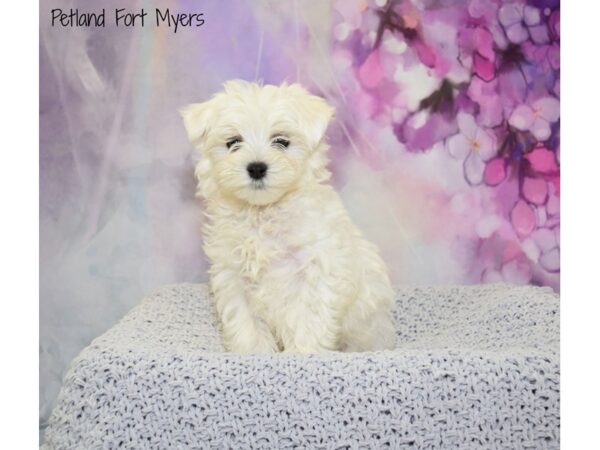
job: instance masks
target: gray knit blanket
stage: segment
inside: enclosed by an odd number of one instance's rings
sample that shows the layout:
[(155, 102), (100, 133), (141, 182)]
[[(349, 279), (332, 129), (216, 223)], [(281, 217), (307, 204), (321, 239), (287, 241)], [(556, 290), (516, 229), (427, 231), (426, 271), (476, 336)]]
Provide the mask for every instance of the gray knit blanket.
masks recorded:
[(491, 285), (467, 287), (398, 288), (396, 316), (398, 349), (373, 353), (333, 353), (322, 355), (239, 355), (224, 353), (206, 285), (183, 284), (165, 287), (142, 302), (109, 331), (92, 342), (71, 364), (49, 424), (43, 448), (52, 449), (245, 449), (253, 448), (360, 449), (393, 448), (422, 449), (559, 449), (559, 297), (548, 288)]

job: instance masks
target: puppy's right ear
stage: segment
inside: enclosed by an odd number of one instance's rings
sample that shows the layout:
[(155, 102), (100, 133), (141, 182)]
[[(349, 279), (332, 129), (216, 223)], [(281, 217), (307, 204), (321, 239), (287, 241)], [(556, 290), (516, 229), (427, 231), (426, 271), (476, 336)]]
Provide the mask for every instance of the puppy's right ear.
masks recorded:
[(210, 102), (191, 104), (181, 109), (180, 113), (182, 117), (189, 141), (196, 147), (200, 147), (209, 130), (210, 124), (209, 122), (211, 114), (211, 107)]

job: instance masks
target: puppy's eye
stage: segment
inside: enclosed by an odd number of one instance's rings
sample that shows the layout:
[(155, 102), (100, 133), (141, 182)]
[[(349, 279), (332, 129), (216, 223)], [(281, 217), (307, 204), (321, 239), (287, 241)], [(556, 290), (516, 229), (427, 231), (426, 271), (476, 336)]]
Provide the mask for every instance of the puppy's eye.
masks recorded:
[(289, 146), (290, 142), (289, 140), (283, 137), (277, 137), (271, 142), (276, 146), (277, 146), (281, 148), (286, 148)]
[[(242, 138), (239, 136), (238, 136), (230, 138), (226, 143), (226, 147), (229, 149), (233, 149), (231, 148), (242, 142)], [(237, 150), (237, 148), (234, 148), (233, 151)]]

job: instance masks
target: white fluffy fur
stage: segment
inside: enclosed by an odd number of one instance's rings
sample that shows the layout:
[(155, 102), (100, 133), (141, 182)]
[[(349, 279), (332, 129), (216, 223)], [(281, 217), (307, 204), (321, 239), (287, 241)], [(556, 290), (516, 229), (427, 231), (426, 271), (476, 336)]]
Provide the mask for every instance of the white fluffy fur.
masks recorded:
[[(396, 340), (391, 316), (393, 294), (386, 268), (374, 245), (365, 240), (346, 212), (338, 195), (326, 182), (329, 178), (326, 153), (328, 148), (323, 138), (334, 110), (321, 98), (311, 95), (299, 85), (262, 86), (241, 81), (231, 81), (224, 84), (224, 90), (207, 102), (188, 106), (181, 112), (189, 139), (200, 151), (201, 158), (196, 168), (198, 192), (206, 201), (205, 251), (211, 261), (210, 279), (227, 349), (238, 352), (290, 352), (313, 353), (336, 350), (361, 351), (392, 348)], [(246, 170), (248, 163), (261, 161), (269, 165), (266, 176), (260, 183), (251, 179)], [(291, 143), (284, 149), (273, 142), (274, 136), (285, 136)], [(235, 136), (240, 136), (243, 141), (228, 149), (225, 143)]]

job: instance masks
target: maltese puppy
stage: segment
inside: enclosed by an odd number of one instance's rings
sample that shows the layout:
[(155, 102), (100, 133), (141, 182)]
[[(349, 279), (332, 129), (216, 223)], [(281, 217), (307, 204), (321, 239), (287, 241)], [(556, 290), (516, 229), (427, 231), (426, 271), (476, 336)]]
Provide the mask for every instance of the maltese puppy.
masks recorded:
[(386, 268), (374, 245), (365, 240), (346, 212), (338, 194), (326, 183), (330, 176), (324, 135), (334, 110), (324, 99), (311, 95), (298, 84), (276, 86), (255, 84), (242, 81), (229, 81), (224, 84), (224, 90), (205, 103), (189, 105), (181, 112), (189, 140), (201, 153), (195, 171), (198, 181), (198, 195), (205, 199), (207, 220), (204, 229), (204, 250), (211, 262), (210, 283), (227, 350), (243, 353), (357, 351), (390, 349), (394, 347), (395, 333), (392, 321), (393, 293)]

